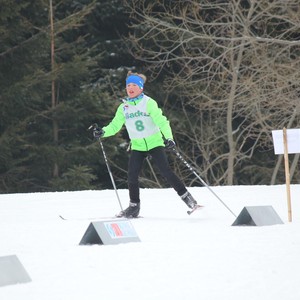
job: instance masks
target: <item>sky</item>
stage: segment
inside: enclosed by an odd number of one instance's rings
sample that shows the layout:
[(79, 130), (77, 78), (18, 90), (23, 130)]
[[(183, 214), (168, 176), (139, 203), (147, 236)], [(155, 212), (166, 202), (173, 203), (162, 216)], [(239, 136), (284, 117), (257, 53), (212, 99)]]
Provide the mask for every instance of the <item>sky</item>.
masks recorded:
[[(205, 187), (194, 187), (188, 189), (204, 208), (188, 215), (186, 206), (173, 189), (141, 189), (141, 218), (126, 220), (126, 224), (131, 225), (139, 241), (114, 244), (79, 245), (90, 225), (98, 226), (112, 222), (117, 224), (121, 221), (112, 217), (121, 210), (114, 190), (19, 194), (0, 194), (0, 259), (4, 260), (12, 255), (16, 256), (30, 278), (30, 282), (1, 286), (1, 278), (7, 274), (0, 270), (0, 299), (7, 300), (65, 300), (122, 299), (163, 300), (167, 299), (238, 300), (300, 300), (299, 272), (300, 268), (300, 185), (291, 185), (292, 222), (288, 221), (286, 185), (276, 185), (274, 186), (233, 186), (211, 187), (215, 194), (223, 201), (226, 206)], [(256, 213), (261, 213), (265, 207), (273, 207), (276, 215), (284, 224), (277, 223), (265, 226), (232, 226), (243, 209), (252, 207)], [(128, 190), (123, 189), (117, 191), (124, 209), (128, 204)], [(261, 217), (263, 221), (271, 217), (265, 213)], [(60, 215), (68, 220), (61, 220)]]

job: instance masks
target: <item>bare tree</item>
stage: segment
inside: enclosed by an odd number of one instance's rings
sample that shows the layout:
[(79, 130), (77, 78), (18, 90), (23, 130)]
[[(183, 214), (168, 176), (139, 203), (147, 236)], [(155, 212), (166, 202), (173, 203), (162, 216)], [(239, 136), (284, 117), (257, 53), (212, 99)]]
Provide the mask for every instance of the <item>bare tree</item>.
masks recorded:
[[(240, 0), (224, 1), (146, 1), (130, 0), (127, 4), (131, 12), (132, 23), (131, 50), (137, 59), (147, 63), (153, 79), (163, 78), (164, 90), (168, 91), (168, 99), (172, 98), (172, 105), (165, 98), (164, 105), (170, 109), (179, 147), (191, 160), (201, 175), (212, 184), (256, 184), (270, 182), (276, 159), (273, 150), (271, 131), (289, 125), (293, 127), (299, 126), (300, 60), (300, 12), (297, 0), (278, 1), (254, 0), (244, 1)], [(177, 110), (173, 110), (176, 99)]]

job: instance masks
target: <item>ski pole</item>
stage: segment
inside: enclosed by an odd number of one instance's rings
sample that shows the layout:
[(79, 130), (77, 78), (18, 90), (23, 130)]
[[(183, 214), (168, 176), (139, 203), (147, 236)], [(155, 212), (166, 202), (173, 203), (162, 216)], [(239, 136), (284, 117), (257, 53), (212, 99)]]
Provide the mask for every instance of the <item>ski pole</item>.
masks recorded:
[[(118, 200), (121, 210), (122, 212), (123, 210), (123, 209), (119, 196), (114, 179), (108, 161), (105, 150), (104, 149), (103, 142), (102, 144), (101, 138), (98, 138), (98, 141), (101, 147), (103, 155), (107, 168), (112, 184)], [(96, 124), (94, 124), (89, 127), (89, 131), (91, 129), (98, 128), (98, 125)]]
[(189, 170), (193, 172), (193, 173), (208, 190), (224, 205), (234, 216), (235, 217), (237, 217), (233, 212), (220, 198), (211, 188), (197, 173), (194, 169), (182, 156), (175, 147), (172, 149), (180, 160), (186, 165)]

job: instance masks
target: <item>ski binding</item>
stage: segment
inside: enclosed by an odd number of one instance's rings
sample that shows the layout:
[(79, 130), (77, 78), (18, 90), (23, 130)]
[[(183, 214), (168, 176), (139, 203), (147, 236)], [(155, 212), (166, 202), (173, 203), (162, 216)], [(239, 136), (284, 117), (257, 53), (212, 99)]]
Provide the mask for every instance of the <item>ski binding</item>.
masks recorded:
[(190, 215), (197, 210), (204, 208), (205, 207), (199, 204), (196, 204), (198, 205), (194, 205), (196, 206), (192, 209), (188, 211), (187, 210), (188, 215)]

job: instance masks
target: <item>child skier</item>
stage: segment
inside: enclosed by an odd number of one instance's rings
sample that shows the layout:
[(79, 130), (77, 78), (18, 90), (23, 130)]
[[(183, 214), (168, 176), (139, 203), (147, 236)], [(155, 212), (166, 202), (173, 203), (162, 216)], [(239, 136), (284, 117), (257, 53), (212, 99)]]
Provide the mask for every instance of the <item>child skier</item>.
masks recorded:
[(95, 138), (107, 137), (115, 135), (122, 127), (125, 124), (131, 143), (131, 152), (128, 167), (128, 180), (129, 196), (130, 200), (128, 208), (115, 215), (119, 217), (134, 218), (138, 217), (140, 210), (140, 198), (138, 177), (141, 170), (143, 162), (147, 155), (151, 155), (160, 172), (166, 179), (189, 208), (193, 209), (198, 204), (181, 181), (170, 168), (164, 148), (170, 149), (174, 149), (176, 145), (173, 139), (172, 131), (168, 120), (163, 114), (156, 101), (144, 94), (143, 90), (146, 79), (145, 75), (136, 73), (128, 72), (126, 80), (126, 90), (128, 97), (118, 108), (112, 121), (106, 126), (101, 129), (94, 129), (93, 134)]

